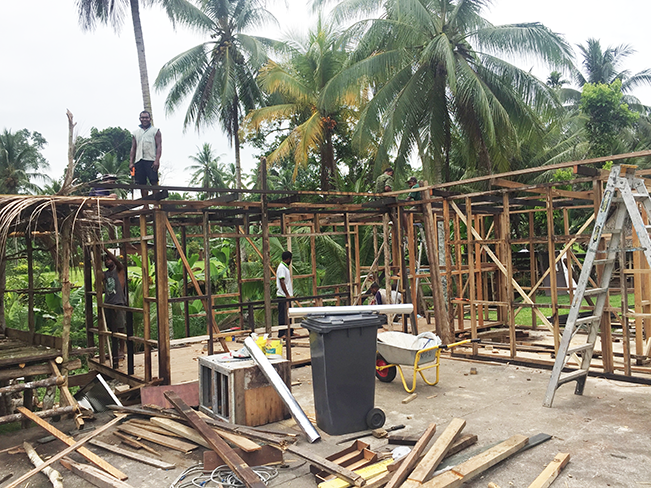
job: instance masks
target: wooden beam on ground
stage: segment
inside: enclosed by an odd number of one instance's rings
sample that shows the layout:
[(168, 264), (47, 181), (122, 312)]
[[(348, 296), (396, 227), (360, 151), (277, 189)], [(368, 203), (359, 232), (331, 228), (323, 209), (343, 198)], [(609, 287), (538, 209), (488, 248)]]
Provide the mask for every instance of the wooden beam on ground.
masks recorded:
[(266, 486), (257, 475), (226, 443), (223, 439), (200, 418), (194, 410), (190, 407), (174, 392), (165, 392), (166, 398), (173, 404), (176, 409), (201, 435), (210, 445), (213, 450), (218, 454), (233, 471), (240, 480), (249, 488), (265, 488)]
[[(49, 466), (71, 452), (82, 449), (83, 445), (121, 421), (127, 415), (123, 414), (118, 414), (114, 419), (98, 429), (92, 432), (72, 445), (55, 455), (46, 461), (40, 466), (32, 470), (19, 478), (10, 484), (2, 488), (16, 488), (35, 474), (41, 471), (46, 467)], [(126, 475), (120, 472), (123, 477), (122, 480), (127, 479)]]
[(102, 488), (133, 488), (132, 486), (124, 482), (111, 477), (102, 471), (92, 466), (74, 462), (71, 458), (63, 458), (60, 462), (64, 467), (93, 485)]
[(162, 457), (158, 452), (133, 438), (119, 432), (113, 432), (112, 434), (119, 438), (122, 442), (136, 449), (143, 449), (158, 457)]
[(466, 424), (464, 419), (454, 418), (425, 455), (418, 463), (414, 470), (408, 475), (407, 480), (402, 486), (402, 488), (417, 488), (429, 478), (434, 472), (451, 447), (458, 434), (462, 431)]
[(175, 464), (169, 463), (143, 455), (139, 453), (127, 450), (114, 445), (97, 440), (93, 440), (89, 442), (95, 446), (105, 449), (109, 451), (134, 460), (166, 470), (175, 468)]
[[(65, 434), (34, 414), (34, 413), (23, 407), (18, 407), (17, 410), (27, 418), (31, 420), (48, 432), (70, 446), (74, 445), (75, 443), (74, 439)], [(119, 479), (123, 480), (127, 479), (127, 475), (111, 465), (84, 447), (79, 447), (78, 453), (97, 466)]]
[(197, 448), (199, 446), (184, 441), (149, 431), (145, 429), (131, 425), (121, 425), (119, 428), (120, 431), (125, 432), (134, 436), (181, 452), (188, 453)]
[(437, 476), (422, 485), (423, 488), (455, 488), (472, 479), (496, 464), (522, 449), (528, 442), (528, 437), (520, 435), (515, 435), (503, 442), (473, 457), (467, 461)]
[(418, 462), (419, 457), (423, 453), (436, 431), (436, 424), (432, 423), (428, 427), (418, 442), (402, 462), (399, 468), (395, 471), (387, 484), (387, 488), (399, 488), (407, 478), (411, 471)]
[(570, 459), (570, 453), (558, 453), (550, 463), (533, 482), (528, 488), (548, 488), (558, 476), (560, 472), (568, 463)]
[[(199, 444), (210, 449), (212, 447), (195, 430), (183, 424), (169, 419), (153, 417), (151, 420), (152, 423), (168, 431), (181, 436), (191, 441)], [(226, 432), (220, 432), (219, 435), (226, 440), (244, 451), (249, 452), (260, 450), (261, 446), (254, 442), (242, 436)]]

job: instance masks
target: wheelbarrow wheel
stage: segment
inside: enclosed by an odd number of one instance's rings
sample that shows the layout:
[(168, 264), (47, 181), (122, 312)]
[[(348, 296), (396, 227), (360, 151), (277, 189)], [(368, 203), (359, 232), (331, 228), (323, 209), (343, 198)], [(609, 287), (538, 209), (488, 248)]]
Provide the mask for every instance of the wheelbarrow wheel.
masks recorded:
[(378, 354), (376, 358), (376, 377), (382, 382), (391, 382), (395, 379), (397, 372), (397, 368), (394, 366), (383, 369), (377, 369), (377, 367), (381, 367), (385, 366), (389, 364), (382, 356)]

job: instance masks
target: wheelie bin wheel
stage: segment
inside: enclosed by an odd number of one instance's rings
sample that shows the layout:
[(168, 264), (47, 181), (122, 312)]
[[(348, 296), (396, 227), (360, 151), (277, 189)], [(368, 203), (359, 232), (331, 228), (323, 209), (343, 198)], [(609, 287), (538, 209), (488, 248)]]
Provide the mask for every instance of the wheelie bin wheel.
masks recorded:
[[(375, 374), (377, 379), (378, 379), (382, 382), (391, 382), (395, 379), (397, 372), (397, 368), (394, 366), (388, 368), (379, 370), (377, 368)], [(376, 367), (386, 366), (388, 363), (382, 356), (378, 354), (376, 360)]]
[(385, 413), (381, 409), (377, 408), (373, 408), (368, 412), (366, 416), (366, 420), (367, 426), (371, 429), (377, 429), (383, 426), (385, 422), (386, 418)]

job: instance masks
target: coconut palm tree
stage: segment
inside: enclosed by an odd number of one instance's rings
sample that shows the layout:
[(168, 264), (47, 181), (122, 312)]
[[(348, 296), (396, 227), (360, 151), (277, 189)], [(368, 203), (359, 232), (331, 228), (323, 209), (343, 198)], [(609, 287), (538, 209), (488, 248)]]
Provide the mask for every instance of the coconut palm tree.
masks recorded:
[(585, 45), (578, 46), (582, 58), (582, 63), (585, 73), (577, 71), (575, 75), (577, 82), (581, 87), (587, 83), (595, 84), (596, 83), (609, 84), (619, 79), (622, 83), (621, 89), (623, 93), (629, 93), (635, 88), (641, 85), (651, 85), (651, 69), (647, 69), (635, 74), (631, 74), (630, 70), (622, 69), (622, 65), (625, 59), (636, 51), (630, 45), (623, 45), (602, 49), (599, 39), (589, 38)]
[(40, 179), (48, 184), (51, 180), (43, 171), (49, 169), (49, 165), (42, 155), (40, 151), (46, 143), (45, 139), (37, 132), (31, 133), (25, 129), (13, 132), (5, 128), (0, 135), (0, 194), (36, 193), (41, 189), (33, 182)]
[(239, 135), (241, 118), (245, 112), (254, 108), (263, 102), (263, 96), (255, 81), (257, 69), (267, 61), (265, 46), (273, 44), (270, 40), (245, 33), (275, 19), (257, 0), (204, 0), (201, 4), (203, 17), (195, 19), (192, 26), (208, 35), (210, 39), (174, 57), (162, 67), (155, 82), (156, 89), (170, 88), (165, 104), (167, 112), (174, 112), (187, 97), (191, 98), (184, 121), (184, 128), (192, 124), (197, 128), (217, 122), (222, 126), (235, 150), (235, 159), (237, 188), (241, 188), (240, 140)]
[(358, 21), (348, 31), (348, 38), (355, 42), (354, 63), (329, 84), (326, 96), (334, 96), (355, 80), (367, 80), (375, 94), (361, 114), (354, 141), (362, 147), (369, 145), (381, 130), (380, 150), (376, 162), (376, 172), (386, 163), (391, 150), (397, 152), (396, 166), (403, 165), (413, 151), (418, 151), (423, 162), (424, 176), (430, 181), (449, 180), (450, 157), (455, 132), (466, 146), (463, 150), (466, 173), (489, 173), (508, 169), (512, 157), (517, 151), (519, 137), (540, 135), (541, 126), (535, 114), (556, 105), (551, 87), (505, 60), (511, 58), (537, 59), (556, 70), (567, 71), (571, 66), (571, 49), (563, 39), (539, 23), (494, 26), (481, 16), (483, 10), (490, 2), (485, 0), (345, 0), (334, 9), (335, 19), (347, 19), (371, 12), (383, 11), (381, 18)]
[[(150, 93), (144, 41), (140, 17), (140, 0), (76, 0), (79, 18), (82, 29), (90, 31), (94, 30), (99, 23), (112, 26), (116, 31), (120, 29), (127, 15), (127, 11), (130, 11), (133, 25), (139, 68), (144, 110), (152, 113), (151, 98)], [(156, 3), (162, 6), (172, 21), (192, 22), (200, 14), (194, 6), (185, 0), (153, 0), (149, 3)]]
[(279, 145), (266, 159), (270, 166), (282, 159), (293, 158), (295, 164), (294, 179), (300, 166), (307, 166), (309, 157), (316, 153), (320, 159), (321, 190), (328, 190), (336, 175), (336, 165), (333, 138), (340, 131), (355, 117), (353, 110), (361, 104), (361, 93), (357, 83), (350, 83), (340, 97), (327, 99), (323, 96), (325, 88), (332, 78), (344, 68), (348, 55), (339, 42), (341, 34), (332, 27), (324, 24), (320, 17), (316, 27), (305, 40), (292, 40), (288, 42), (289, 60), (280, 63), (269, 62), (261, 72), (259, 80), (264, 90), (275, 97), (276, 103), (250, 112), (247, 117), (249, 127), (258, 130), (264, 124), (286, 122), (288, 134)]
[[(190, 159), (196, 163), (186, 168), (186, 169), (193, 172), (190, 180), (191, 184), (199, 184), (204, 188), (226, 188), (227, 186), (224, 181), (224, 169), (220, 163), (220, 158), (225, 155), (218, 156), (214, 155), (210, 144), (206, 143), (199, 149), (196, 155), (190, 156)], [(210, 198), (215, 196), (215, 192), (205, 191), (205, 198)]]

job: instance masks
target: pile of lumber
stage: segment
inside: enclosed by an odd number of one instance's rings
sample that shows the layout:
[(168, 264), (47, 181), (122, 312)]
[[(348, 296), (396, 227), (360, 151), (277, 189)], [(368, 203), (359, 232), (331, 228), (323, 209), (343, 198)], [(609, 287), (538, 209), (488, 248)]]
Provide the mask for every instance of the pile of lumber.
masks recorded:
[[(363, 479), (363, 483), (350, 483), (339, 478), (329, 479), (319, 484), (319, 488), (346, 488), (353, 485), (369, 488), (452, 488), (461, 486), (516, 453), (550, 439), (547, 434), (539, 434), (530, 438), (522, 435), (515, 435), (473, 456), (469, 456), (455, 464), (441, 468), (442, 461), (459, 452), (477, 442), (477, 435), (462, 434), (466, 421), (455, 418), (435, 440), (436, 424), (430, 424), (423, 434), (414, 440), (414, 444), (409, 454), (397, 460), (385, 459), (353, 472)], [(570, 454), (560, 452), (528, 487), (539, 488), (550, 486), (561, 470), (568, 463)], [(389, 436), (389, 443), (410, 444), (408, 436)], [(492, 482), (491, 487), (500, 488)]]

